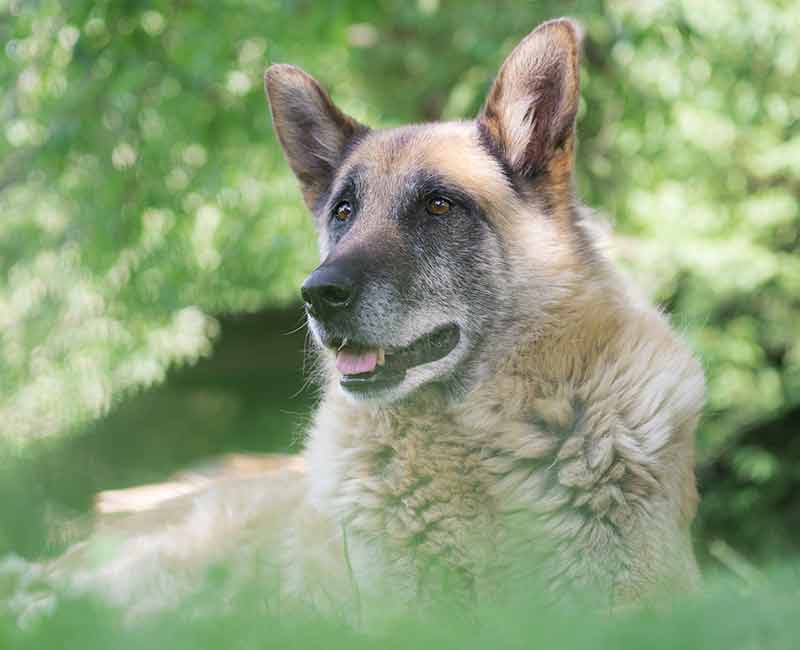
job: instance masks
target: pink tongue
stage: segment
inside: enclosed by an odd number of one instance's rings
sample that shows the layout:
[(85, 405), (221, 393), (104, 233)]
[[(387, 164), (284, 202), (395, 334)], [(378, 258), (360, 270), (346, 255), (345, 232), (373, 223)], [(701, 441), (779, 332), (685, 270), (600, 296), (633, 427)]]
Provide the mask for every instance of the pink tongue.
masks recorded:
[(364, 373), (373, 371), (377, 365), (378, 351), (373, 349), (369, 350), (355, 351), (346, 349), (338, 350), (336, 358), (336, 367), (341, 374), (348, 375)]

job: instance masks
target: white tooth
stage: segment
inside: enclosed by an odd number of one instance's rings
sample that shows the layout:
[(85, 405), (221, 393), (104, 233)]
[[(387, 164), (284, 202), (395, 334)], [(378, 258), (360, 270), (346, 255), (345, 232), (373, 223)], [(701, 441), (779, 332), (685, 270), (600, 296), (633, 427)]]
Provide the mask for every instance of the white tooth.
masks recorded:
[(380, 365), (384, 365), (385, 361), (385, 351), (383, 348), (379, 348), (377, 358), (377, 364)]
[(342, 342), (338, 349), (339, 352), (341, 350), (347, 345), (348, 339), (345, 337)]

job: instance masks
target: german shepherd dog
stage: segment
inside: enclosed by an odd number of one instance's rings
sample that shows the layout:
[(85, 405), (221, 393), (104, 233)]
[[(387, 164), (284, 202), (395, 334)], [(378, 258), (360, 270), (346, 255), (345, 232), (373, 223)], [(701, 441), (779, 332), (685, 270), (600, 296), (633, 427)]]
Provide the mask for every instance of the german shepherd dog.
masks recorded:
[(703, 370), (659, 310), (648, 304), (602, 253), (589, 216), (574, 196), (575, 121), (579, 98), (579, 30), (571, 20), (561, 19), (541, 24), (512, 51), (500, 69), (476, 120), (372, 130), (341, 112), (317, 82), (297, 67), (278, 63), (266, 70), (265, 81), (274, 127), (318, 230), (321, 264), (306, 278), (301, 291), (323, 372), (323, 393), (303, 454), (305, 471), (283, 470), (245, 481), (226, 481), (204, 493), (169, 501), (121, 529), (134, 531), (115, 562), (100, 570), (80, 572), (83, 587), (100, 588), (112, 599), (142, 611), (175, 601), (209, 562), (229, 555), (282, 567), (282, 590), (320, 606), (358, 600), (409, 606), (449, 592), (473, 601), (527, 582), (535, 572), (556, 593), (571, 587), (594, 589), (615, 605), (643, 599), (665, 588), (690, 589), (700, 580), (688, 532), (698, 503), (693, 468), (694, 433), (704, 397)]

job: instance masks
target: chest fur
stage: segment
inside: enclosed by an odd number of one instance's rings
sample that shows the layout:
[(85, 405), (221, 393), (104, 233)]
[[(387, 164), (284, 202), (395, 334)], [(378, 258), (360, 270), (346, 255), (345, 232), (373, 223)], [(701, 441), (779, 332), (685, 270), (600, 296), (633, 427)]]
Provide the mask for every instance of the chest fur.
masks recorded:
[(653, 453), (642, 430), (662, 436), (664, 404), (646, 413), (618, 405), (609, 388), (607, 399), (597, 399), (601, 392), (557, 386), (551, 391), (519, 391), (520, 383), (495, 381), (491, 390), (455, 409), (435, 409), (353, 416), (352, 408), (324, 410), (316, 425), (323, 428), (310, 444), (312, 477), (325, 465), (325, 507), (350, 534), (364, 575), (384, 575), (396, 586), (406, 578), (409, 593), (420, 593), (420, 582), (433, 563), (470, 588), (542, 568), (548, 582), (588, 582), (612, 588), (622, 575), (643, 574), (635, 580), (651, 579), (669, 570), (659, 548), (678, 528), (659, 453)]
[(434, 560), (459, 571), (474, 573), (479, 558), (485, 554), (484, 544), (477, 543), (479, 529), (483, 536), (492, 529), (495, 510), (489, 487), (492, 478), (483, 461), (483, 449), (475, 444), (460, 424), (444, 416), (419, 416), (390, 421), (387, 426), (374, 428), (371, 435), (358, 446), (344, 451), (348, 459), (339, 478), (335, 499), (342, 520), (352, 534), (382, 549), (384, 554), (397, 561), (411, 557), (419, 564)]

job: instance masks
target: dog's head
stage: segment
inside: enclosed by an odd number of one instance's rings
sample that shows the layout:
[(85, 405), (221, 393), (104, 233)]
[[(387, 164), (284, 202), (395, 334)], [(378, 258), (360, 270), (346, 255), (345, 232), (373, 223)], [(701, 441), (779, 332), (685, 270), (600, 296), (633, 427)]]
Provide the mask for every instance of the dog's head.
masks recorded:
[(525, 38), (504, 62), (476, 121), (418, 125), (386, 130), (371, 130), (341, 112), (313, 78), (292, 65), (273, 65), (265, 73), (274, 127), (318, 227), (322, 263), (308, 277), (301, 288), (312, 334), (335, 366), (341, 388), (351, 397), (391, 402), (431, 382), (463, 386), (477, 370), (486, 347), (499, 344), (523, 319), (526, 330), (543, 328), (565, 290), (581, 243), (571, 195), (575, 116), (578, 104), (578, 30), (568, 19), (544, 23)]

